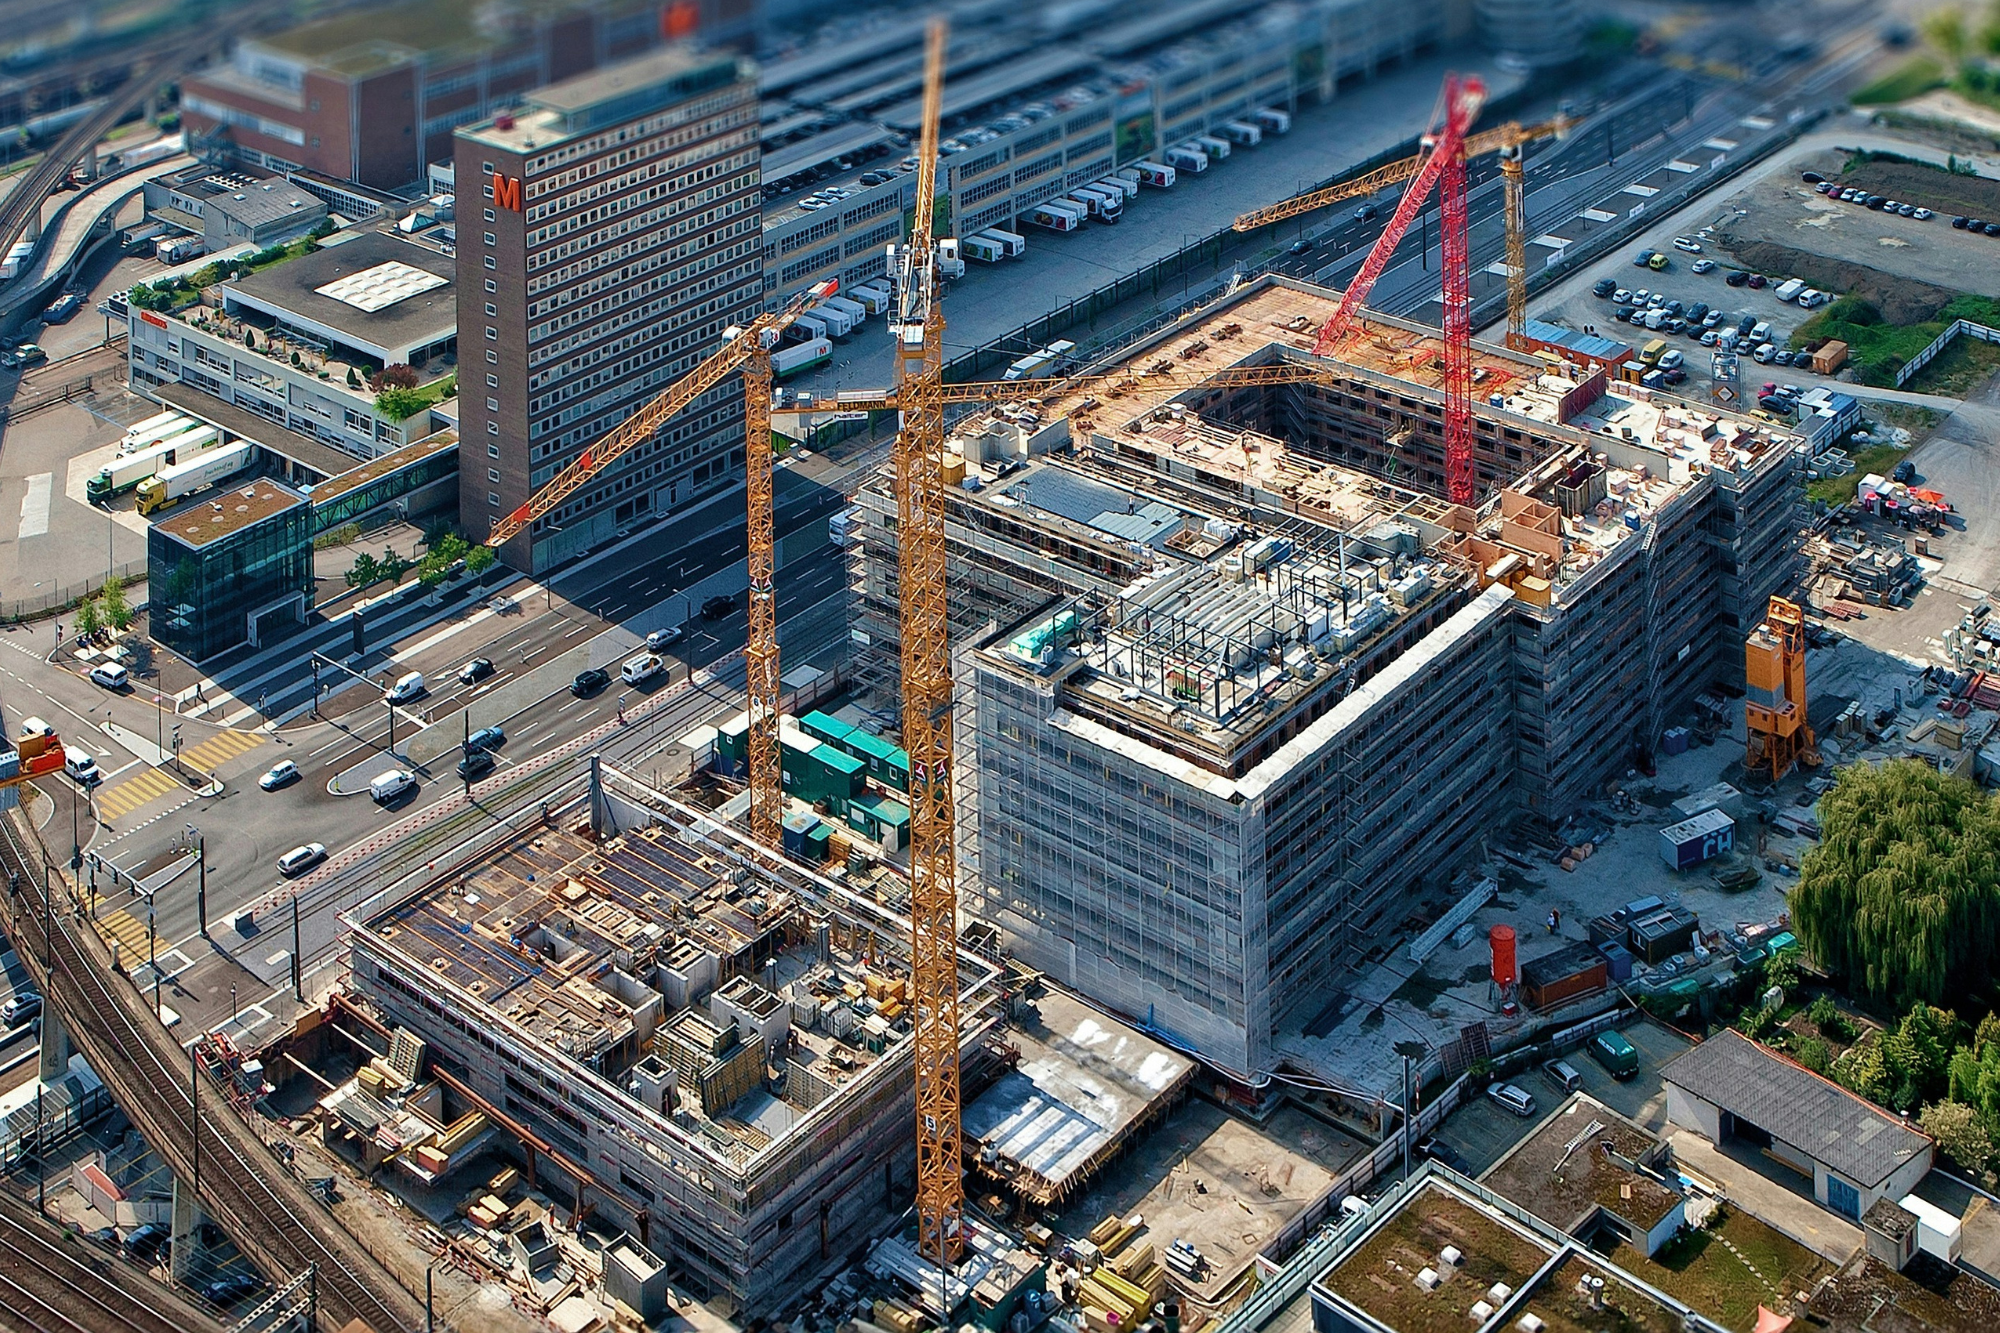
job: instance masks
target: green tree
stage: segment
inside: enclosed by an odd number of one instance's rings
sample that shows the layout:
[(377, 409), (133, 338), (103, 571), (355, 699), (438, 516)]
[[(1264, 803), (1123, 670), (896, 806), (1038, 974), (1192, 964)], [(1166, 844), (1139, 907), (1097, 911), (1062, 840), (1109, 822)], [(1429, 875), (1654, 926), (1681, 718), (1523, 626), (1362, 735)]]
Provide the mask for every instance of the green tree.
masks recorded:
[(482, 544), (471, 549), (466, 556), (466, 566), (469, 573), (476, 576), (482, 573), (493, 565), (497, 559), (497, 552), (492, 548)]
[(1884, 1064), (1880, 1042), (1876, 1040), (1863, 1040), (1835, 1061), (1830, 1072), (1832, 1077), (1843, 1086), (1868, 1099), (1885, 1103), (1892, 1086)]
[(135, 618), (125, 595), (125, 581), (121, 576), (114, 574), (107, 579), (102, 592), (103, 610), (104, 617), (112, 627), (122, 632), (130, 627)]
[(1947, 1091), (1949, 1065), (1956, 1043), (1959, 1025), (1953, 1013), (1920, 1003), (1913, 1006), (1895, 1030), (1884, 1033), (1879, 1044), (1888, 1085), (1887, 1103), (1899, 1111), (1913, 1112), (1923, 1103), (1943, 1095)]
[(1956, 1101), (1941, 1101), (1926, 1105), (1917, 1119), (1918, 1127), (1938, 1141), (1939, 1146), (1958, 1164), (1975, 1174), (1983, 1171), (1993, 1154), (1993, 1140), (1975, 1108)]
[(1832, 1052), (1827, 1042), (1819, 1037), (1803, 1037), (1794, 1042), (1792, 1053), (1800, 1064), (1820, 1074), (1827, 1073), (1832, 1063)]
[(426, 409), (429, 405), (428, 396), (416, 389), (393, 387), (379, 391), (374, 401), (377, 411), (391, 420), (402, 421)]
[(1994, 959), (2000, 948), (2000, 821), (1993, 802), (1969, 781), (1942, 775), (1922, 763), (1904, 761), (1877, 766), (1848, 766), (1820, 803), (1822, 841), (1805, 856), (1791, 902), (1796, 932), (1819, 964), (1864, 995), (1900, 1005), (1988, 991), (1994, 979)]
[(371, 553), (363, 552), (356, 558), (354, 565), (346, 575), (346, 581), (353, 587), (364, 587), (380, 580), (383, 576), (380, 564)]
[(82, 603), (77, 612), (75, 629), (80, 637), (87, 637), (95, 633), (104, 626), (97, 599), (93, 598)]

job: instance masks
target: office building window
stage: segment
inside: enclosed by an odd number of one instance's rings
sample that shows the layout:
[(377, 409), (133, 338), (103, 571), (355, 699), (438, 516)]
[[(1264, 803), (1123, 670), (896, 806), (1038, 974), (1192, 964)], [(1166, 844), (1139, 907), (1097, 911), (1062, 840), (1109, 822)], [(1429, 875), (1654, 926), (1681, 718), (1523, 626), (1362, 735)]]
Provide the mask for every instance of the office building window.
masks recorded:
[(500, 470), (488, 468), (489, 481), (494, 484), (498, 484), (501, 479)]
[(489, 293), (497, 293), (497, 281), (488, 278), (485, 282), (485, 290)]
[(490, 232), (484, 232), (484, 244), (490, 247), (496, 245), (496, 238), (494, 233)]

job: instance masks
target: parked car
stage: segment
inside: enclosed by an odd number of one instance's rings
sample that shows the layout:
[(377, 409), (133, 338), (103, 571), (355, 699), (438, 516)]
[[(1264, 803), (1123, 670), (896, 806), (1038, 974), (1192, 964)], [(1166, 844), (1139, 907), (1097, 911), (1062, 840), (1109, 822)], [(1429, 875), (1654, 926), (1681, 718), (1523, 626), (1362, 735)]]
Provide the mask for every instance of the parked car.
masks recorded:
[(1583, 1082), (1580, 1072), (1566, 1060), (1552, 1059), (1542, 1063), (1541, 1069), (1546, 1077), (1565, 1093), (1582, 1089)]
[(1917, 220), (1928, 220), (1935, 216), (1934, 212), (1928, 208), (1920, 207), (1915, 208), (1912, 216)]
[(1892, 474), (1892, 480), (1899, 483), (1908, 484), (1917, 480), (1917, 474), (1914, 463), (1907, 459), (1897, 462)]
[(1633, 294), (1629, 289), (1617, 288), (1612, 293), (1612, 300), (1618, 304), (1629, 304), (1633, 298)]
[(125, 1237), (124, 1246), (127, 1253), (136, 1257), (145, 1258), (159, 1251), (169, 1238), (168, 1228), (158, 1223), (147, 1223), (131, 1230)]
[(1801, 178), (1803, 182), (1811, 184), (1817, 184), (1825, 182), (1827, 178), (1823, 174), (1809, 170), (1802, 172)]
[(1590, 1045), (1591, 1054), (1615, 1079), (1624, 1080), (1632, 1078), (1639, 1072), (1640, 1058), (1636, 1047), (1621, 1034), (1615, 1031), (1607, 1031), (1592, 1038)]
[(1753, 289), (1762, 289), (1768, 285), (1769, 281), (1764, 275), (1754, 273), (1749, 276), (1748, 282), (1748, 286)]
[(496, 667), (490, 658), (476, 657), (463, 665), (457, 673), (459, 681), (464, 684), (472, 684), (493, 674)]
[(0, 1022), (9, 1028), (19, 1027), (34, 1019), (42, 1010), (42, 997), (34, 991), (18, 991), (0, 1009)]
[(1487, 1088), (1487, 1096), (1503, 1109), (1516, 1116), (1526, 1118), (1535, 1114), (1537, 1107), (1532, 1095), (1517, 1085), (1510, 1083), (1497, 1083)]
[(1697, 274), (1705, 274), (1713, 271), (1718, 266), (1713, 259), (1703, 258), (1695, 261), (1691, 266), (1691, 271)]
[(300, 778), (300, 770), (294, 761), (282, 760), (264, 773), (258, 780), (259, 787), (266, 791), (274, 791)]
[(1689, 237), (1679, 236), (1673, 239), (1672, 243), (1675, 248), (1686, 253), (1698, 254), (1702, 252), (1703, 248), (1699, 242)]
[(2000, 236), (2000, 222), (1986, 222), (1982, 229), (1988, 237)]
[(1415, 1153), (1422, 1158), (1436, 1161), (1463, 1174), (1467, 1173), (1469, 1164), (1460, 1153), (1443, 1140), (1435, 1136), (1429, 1136), (1415, 1145)]
[(602, 668), (590, 668), (578, 673), (574, 678), (570, 688), (573, 695), (581, 698), (595, 693), (609, 684), (610, 674)]
[(90, 680), (101, 687), (112, 690), (123, 690), (129, 685), (129, 673), (124, 666), (114, 663), (99, 663), (91, 667), (88, 674)]
[(1969, 224), (1969, 219), (1965, 216), (1954, 216), (1951, 222), (1951, 225), (1954, 229), (1965, 230)]
[(327, 858), (327, 849), (323, 844), (315, 842), (298, 846), (278, 858), (277, 867), (282, 875), (287, 878), (295, 877), (315, 867)]
[(1689, 379), (1689, 374), (1685, 367), (1675, 367), (1662, 372), (1665, 382), (1669, 385), (1679, 385), (1684, 383)]
[(1605, 278), (1598, 281), (1593, 288), (1594, 295), (1600, 298), (1608, 298), (1613, 296), (1617, 289), (1616, 279)]
[(209, 1282), (202, 1291), (209, 1301), (219, 1305), (229, 1305), (244, 1299), (258, 1292), (263, 1286), (262, 1279), (254, 1275), (238, 1273)]
[(1747, 285), (1750, 275), (1744, 270), (1732, 270), (1725, 278), (1726, 284), (1733, 287), (1741, 287)]
[(1655, 252), (1650, 259), (1647, 266), (1656, 271), (1665, 271), (1670, 265), (1670, 257), (1664, 253)]
[(1633, 262), (1634, 266), (1644, 268), (1650, 265), (1655, 256), (1655, 252), (1648, 250), (1641, 250), (1635, 257)]

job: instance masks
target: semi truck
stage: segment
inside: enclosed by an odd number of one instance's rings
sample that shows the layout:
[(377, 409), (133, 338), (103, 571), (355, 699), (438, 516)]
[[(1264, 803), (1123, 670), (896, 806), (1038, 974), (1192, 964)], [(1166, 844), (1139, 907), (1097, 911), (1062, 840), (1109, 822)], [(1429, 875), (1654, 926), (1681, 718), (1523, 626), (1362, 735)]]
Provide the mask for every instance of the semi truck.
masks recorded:
[(211, 428), (156, 442), (115, 459), (86, 481), (86, 498), (93, 503), (104, 501), (137, 487), (143, 481), (181, 460), (190, 458), (215, 444), (216, 432)]
[(15, 243), (10, 249), (4, 261), (0, 261), (0, 280), (11, 279), (19, 275), (21, 268), (31, 259), (36, 242), (24, 240)]
[(781, 348), (772, 354), (770, 359), (773, 376), (780, 379), (816, 368), (830, 362), (832, 343), (824, 337), (816, 337), (805, 341)]
[(120, 453), (130, 453), (195, 427), (194, 420), (174, 411), (169, 410), (130, 425), (119, 447)]
[[(1172, 188), (1177, 178), (1177, 169), (1173, 164), (1148, 161), (1136, 163), (1132, 170), (1136, 171), (1140, 185), (1152, 188)], [(1191, 168), (1198, 171), (1206, 168), (1206, 160), (1204, 156), (1200, 168)]]
[(136, 507), (140, 514), (152, 513), (179, 499), (224, 479), (249, 466), (255, 458), (257, 446), (248, 440), (239, 442), (165, 469), (139, 483)]
[(1253, 147), (1262, 143), (1263, 131), (1259, 126), (1238, 120), (1230, 120), (1220, 127), (1220, 136), (1240, 147)]
[(1167, 166), (1178, 171), (1183, 171), (1193, 174), (1200, 174), (1208, 169), (1210, 159), (1207, 154), (1197, 148), (1187, 145), (1179, 145), (1168, 149), (1165, 155)]
[(1254, 112), (1252, 118), (1266, 133), (1282, 135), (1289, 132), (1291, 125), (1291, 116), (1289, 112), (1274, 108), (1260, 108)]
[(965, 261), (960, 252), (959, 241), (955, 238), (942, 238), (938, 241), (936, 267), (940, 276), (947, 280), (955, 280), (962, 279), (966, 273)]
[(1074, 351), (1075, 345), (1072, 341), (1059, 340), (1044, 348), (1014, 362), (1003, 375), (1003, 380), (1014, 381), (1048, 377), (1056, 372), (1064, 358)]
[(1121, 216), (1124, 202), (1122, 192), (1110, 191), (1090, 186), (1084, 186), (1072, 191), (1068, 198), (1084, 203), (1091, 219), (1114, 225)]
[(1083, 225), (1085, 214), (1079, 206), (1052, 200), (1033, 207), (1026, 216), (1029, 222), (1057, 232), (1069, 232), (1077, 230)]

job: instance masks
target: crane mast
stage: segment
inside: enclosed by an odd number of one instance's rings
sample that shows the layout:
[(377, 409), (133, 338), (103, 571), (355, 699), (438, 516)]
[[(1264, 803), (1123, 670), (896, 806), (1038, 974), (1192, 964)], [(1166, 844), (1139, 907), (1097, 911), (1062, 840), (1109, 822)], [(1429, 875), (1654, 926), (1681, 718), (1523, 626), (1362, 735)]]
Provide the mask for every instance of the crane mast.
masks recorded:
[(891, 257), (896, 287), (892, 335), (897, 342), (895, 395), (903, 416), (896, 447), (903, 738), (910, 759), (912, 955), (919, 1251), (936, 1265), (951, 1266), (961, 1258), (963, 1214), (955, 841), (952, 796), (952, 690), (948, 639), (942, 371), (943, 316), (933, 211), (946, 32), (943, 20), (933, 20), (928, 28), (914, 223), (909, 241)]

